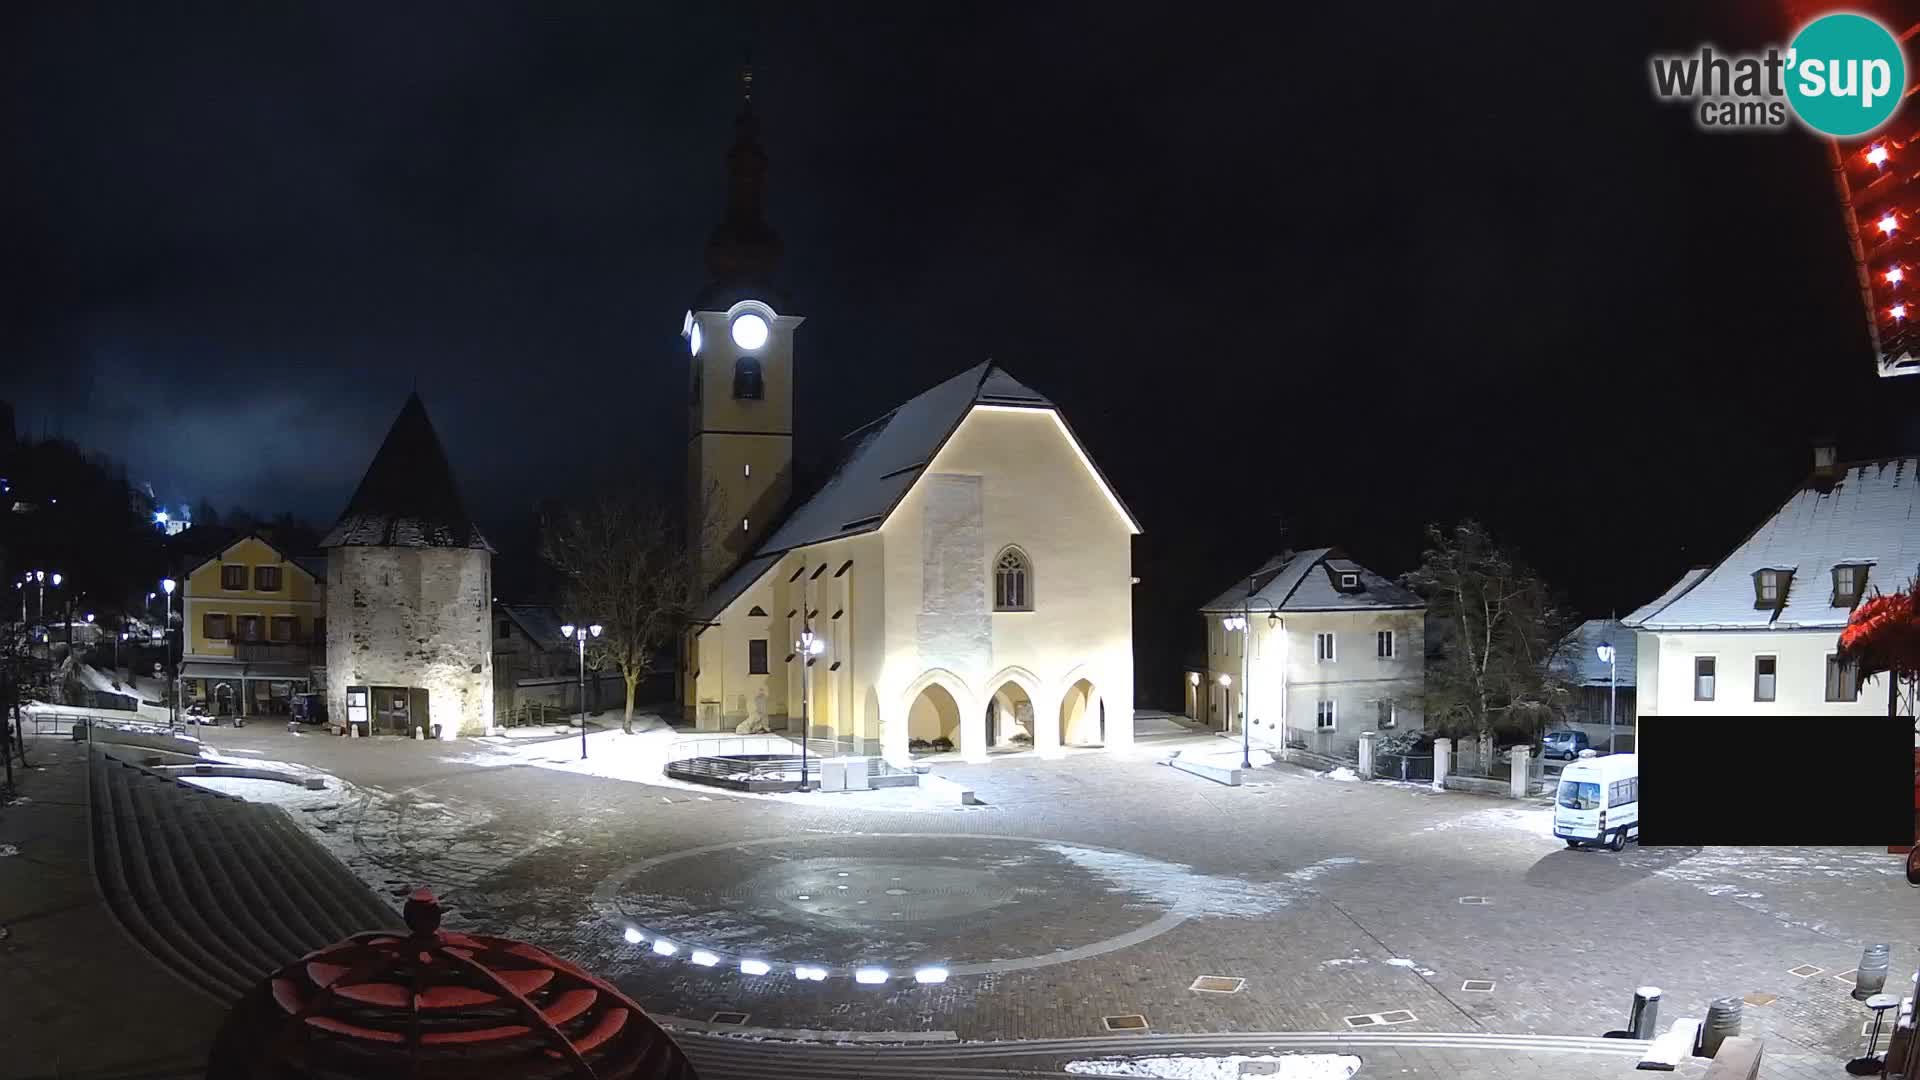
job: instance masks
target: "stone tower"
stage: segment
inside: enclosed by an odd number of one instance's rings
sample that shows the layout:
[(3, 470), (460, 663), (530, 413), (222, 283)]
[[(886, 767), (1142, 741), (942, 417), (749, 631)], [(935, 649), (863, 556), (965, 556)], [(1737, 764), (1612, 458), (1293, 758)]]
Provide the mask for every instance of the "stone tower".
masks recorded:
[(762, 202), (767, 160), (759, 141), (759, 123), (752, 106), (750, 71), (742, 77), (742, 101), (733, 145), (727, 157), (727, 201), (723, 219), (711, 235), (706, 252), (708, 282), (684, 320), (683, 334), (690, 352), (688, 476), (689, 525), (695, 532), (709, 583), (751, 552), (786, 508), (792, 487), (793, 334), (803, 318), (781, 312), (787, 301), (771, 284), (782, 254), (781, 240), (765, 219)]
[(443, 448), (417, 393), (408, 398), (343, 514), (321, 544), (327, 553), (327, 659), (329, 710), (335, 723), (365, 721), (367, 733), (403, 735), (440, 729), (441, 737), (486, 734), (493, 725), (493, 684), (490, 628), (492, 548), (468, 518)]

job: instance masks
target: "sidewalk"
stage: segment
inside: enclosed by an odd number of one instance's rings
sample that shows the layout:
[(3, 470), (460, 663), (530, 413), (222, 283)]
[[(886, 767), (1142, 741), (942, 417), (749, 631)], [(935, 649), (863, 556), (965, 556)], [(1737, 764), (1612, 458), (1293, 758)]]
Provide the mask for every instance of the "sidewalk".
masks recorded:
[(0, 1015), (6, 1025), (0, 1047), (0, 1078), (198, 1077), (204, 1072), (204, 1055), (225, 1010), (164, 969), (125, 934), (101, 898), (92, 873), (87, 798), (86, 748), (67, 739), (41, 738), (27, 741), (33, 768), (15, 774), (21, 800), (0, 809), (0, 852), (12, 846), (18, 854), (0, 858), (0, 966)]

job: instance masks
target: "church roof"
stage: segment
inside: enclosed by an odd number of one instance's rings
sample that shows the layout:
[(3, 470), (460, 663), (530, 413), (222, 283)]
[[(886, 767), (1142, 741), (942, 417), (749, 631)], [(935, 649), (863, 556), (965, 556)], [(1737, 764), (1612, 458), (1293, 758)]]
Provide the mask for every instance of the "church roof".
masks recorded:
[[(1232, 614), (1250, 609), (1253, 613), (1278, 612), (1304, 612), (1425, 608), (1425, 603), (1418, 595), (1372, 571), (1348, 560), (1334, 548), (1321, 548), (1271, 558), (1253, 573), (1254, 594), (1249, 599), (1244, 577), (1200, 609), (1204, 613)], [(1359, 574), (1360, 592), (1343, 592), (1335, 587), (1330, 571)]]
[[(974, 366), (924, 392), (844, 438), (839, 461), (827, 480), (780, 522), (751, 558), (723, 580), (695, 611), (695, 621), (711, 621), (764, 573), (779, 556), (792, 549), (877, 530), (976, 404), (1053, 410), (1053, 403), (989, 361)], [(1114, 499), (1135, 531), (1138, 523), (1115, 495)], [(1088, 458), (1101, 485), (1112, 488)]]
[(410, 395), (339, 520), (322, 541), (321, 547), (356, 546), (475, 548), (493, 550), (469, 518), (459, 494), (449, 462), (418, 393)]

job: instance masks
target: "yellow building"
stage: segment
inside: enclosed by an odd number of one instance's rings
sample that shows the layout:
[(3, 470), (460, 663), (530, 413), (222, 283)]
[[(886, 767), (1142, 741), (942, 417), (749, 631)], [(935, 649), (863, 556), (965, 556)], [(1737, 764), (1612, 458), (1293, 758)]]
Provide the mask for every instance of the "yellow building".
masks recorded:
[(183, 605), (186, 644), (182, 675), (184, 700), (201, 702), (217, 715), (279, 715), (287, 713), (292, 697), (324, 683), (325, 606), (324, 561), (294, 558), (258, 535), (245, 535), (227, 545), (186, 574)]

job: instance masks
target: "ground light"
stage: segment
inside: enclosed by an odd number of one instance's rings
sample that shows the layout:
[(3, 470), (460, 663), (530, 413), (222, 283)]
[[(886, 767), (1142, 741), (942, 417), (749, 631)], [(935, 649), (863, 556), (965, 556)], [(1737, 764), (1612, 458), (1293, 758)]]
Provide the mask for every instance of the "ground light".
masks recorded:
[(890, 974), (883, 968), (869, 967), (858, 969), (855, 974), (856, 983), (870, 985), (884, 984), (888, 979)]
[(743, 974), (752, 975), (765, 975), (771, 971), (770, 965), (764, 961), (752, 959), (747, 959), (740, 962), (739, 969)]
[(926, 984), (934, 984), (943, 983), (947, 980), (949, 973), (945, 968), (936, 966), (917, 969), (914, 973), (915, 982)]
[(706, 967), (714, 966), (718, 961), (718, 956), (710, 951), (702, 950), (695, 950), (690, 956), (690, 961), (696, 965)]
[(632, 944), (638, 944), (644, 941), (644, 936), (638, 929), (629, 927), (624, 931), (624, 938), (627, 943)]
[(678, 950), (678, 946), (663, 938), (654, 940), (652, 951), (656, 954), (666, 956), (674, 955)]
[(794, 972), (795, 977), (803, 981), (824, 981), (829, 973), (825, 967), (805, 965), (796, 965)]

